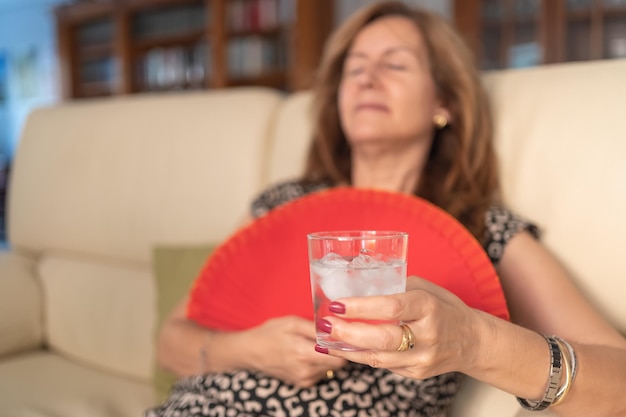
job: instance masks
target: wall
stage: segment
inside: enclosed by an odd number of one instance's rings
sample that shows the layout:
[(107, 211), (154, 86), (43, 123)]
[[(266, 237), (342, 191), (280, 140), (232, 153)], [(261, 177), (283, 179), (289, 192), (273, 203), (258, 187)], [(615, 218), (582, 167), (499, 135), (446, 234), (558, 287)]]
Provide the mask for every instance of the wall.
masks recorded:
[(7, 157), (11, 157), (15, 149), (25, 118), (34, 107), (48, 104), (57, 101), (60, 96), (56, 58), (55, 26), (52, 11), (54, 5), (64, 2), (60, 0), (0, 0), (0, 64), (6, 62), (6, 93), (0, 105), (0, 167)]

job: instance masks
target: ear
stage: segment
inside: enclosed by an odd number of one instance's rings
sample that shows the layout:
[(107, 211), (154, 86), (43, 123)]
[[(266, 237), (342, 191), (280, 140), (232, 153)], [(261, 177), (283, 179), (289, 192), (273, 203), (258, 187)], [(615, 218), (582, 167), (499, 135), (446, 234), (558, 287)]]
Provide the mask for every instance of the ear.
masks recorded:
[(440, 104), (435, 107), (435, 110), (433, 114), (433, 117), (438, 115), (441, 116), (445, 117), (445, 118), (450, 124), (452, 122), (452, 118), (451, 113), (448, 109), (448, 108)]

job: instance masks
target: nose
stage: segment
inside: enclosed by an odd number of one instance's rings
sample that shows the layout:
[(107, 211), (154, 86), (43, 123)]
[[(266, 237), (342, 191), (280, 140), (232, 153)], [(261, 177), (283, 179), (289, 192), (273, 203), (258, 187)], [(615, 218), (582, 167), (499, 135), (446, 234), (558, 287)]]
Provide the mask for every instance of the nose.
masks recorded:
[(374, 86), (378, 83), (378, 73), (376, 65), (367, 65), (359, 75), (357, 79), (358, 85), (365, 88), (370, 88)]

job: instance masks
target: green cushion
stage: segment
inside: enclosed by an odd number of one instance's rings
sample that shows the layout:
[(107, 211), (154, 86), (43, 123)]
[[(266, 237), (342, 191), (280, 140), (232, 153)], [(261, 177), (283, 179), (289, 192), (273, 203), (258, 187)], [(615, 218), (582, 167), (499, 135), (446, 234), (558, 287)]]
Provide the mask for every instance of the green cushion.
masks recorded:
[[(159, 246), (153, 249), (152, 267), (156, 282), (157, 298), (157, 319), (155, 335), (155, 339), (164, 320), (177, 304), (189, 291), (193, 282), (199, 274), (208, 257), (212, 252), (216, 245), (212, 244), (205, 245), (169, 246)], [(173, 383), (177, 380), (176, 376), (162, 369), (155, 361), (154, 366), (154, 372), (153, 385), (158, 402), (162, 403), (167, 397)]]

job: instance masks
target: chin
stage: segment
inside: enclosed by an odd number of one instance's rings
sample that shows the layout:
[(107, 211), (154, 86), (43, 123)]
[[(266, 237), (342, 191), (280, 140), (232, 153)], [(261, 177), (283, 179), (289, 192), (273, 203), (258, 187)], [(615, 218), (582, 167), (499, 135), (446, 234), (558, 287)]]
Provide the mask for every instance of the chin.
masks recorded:
[(389, 133), (383, 131), (378, 129), (363, 129), (361, 128), (355, 131), (354, 131), (347, 135), (348, 142), (353, 143), (359, 143), (374, 142), (384, 140), (389, 137)]
[(364, 136), (360, 136), (358, 137), (351, 137), (348, 141), (351, 147), (369, 145), (373, 145), (379, 143), (384, 143), (387, 141), (378, 137), (369, 136), (363, 137)]

